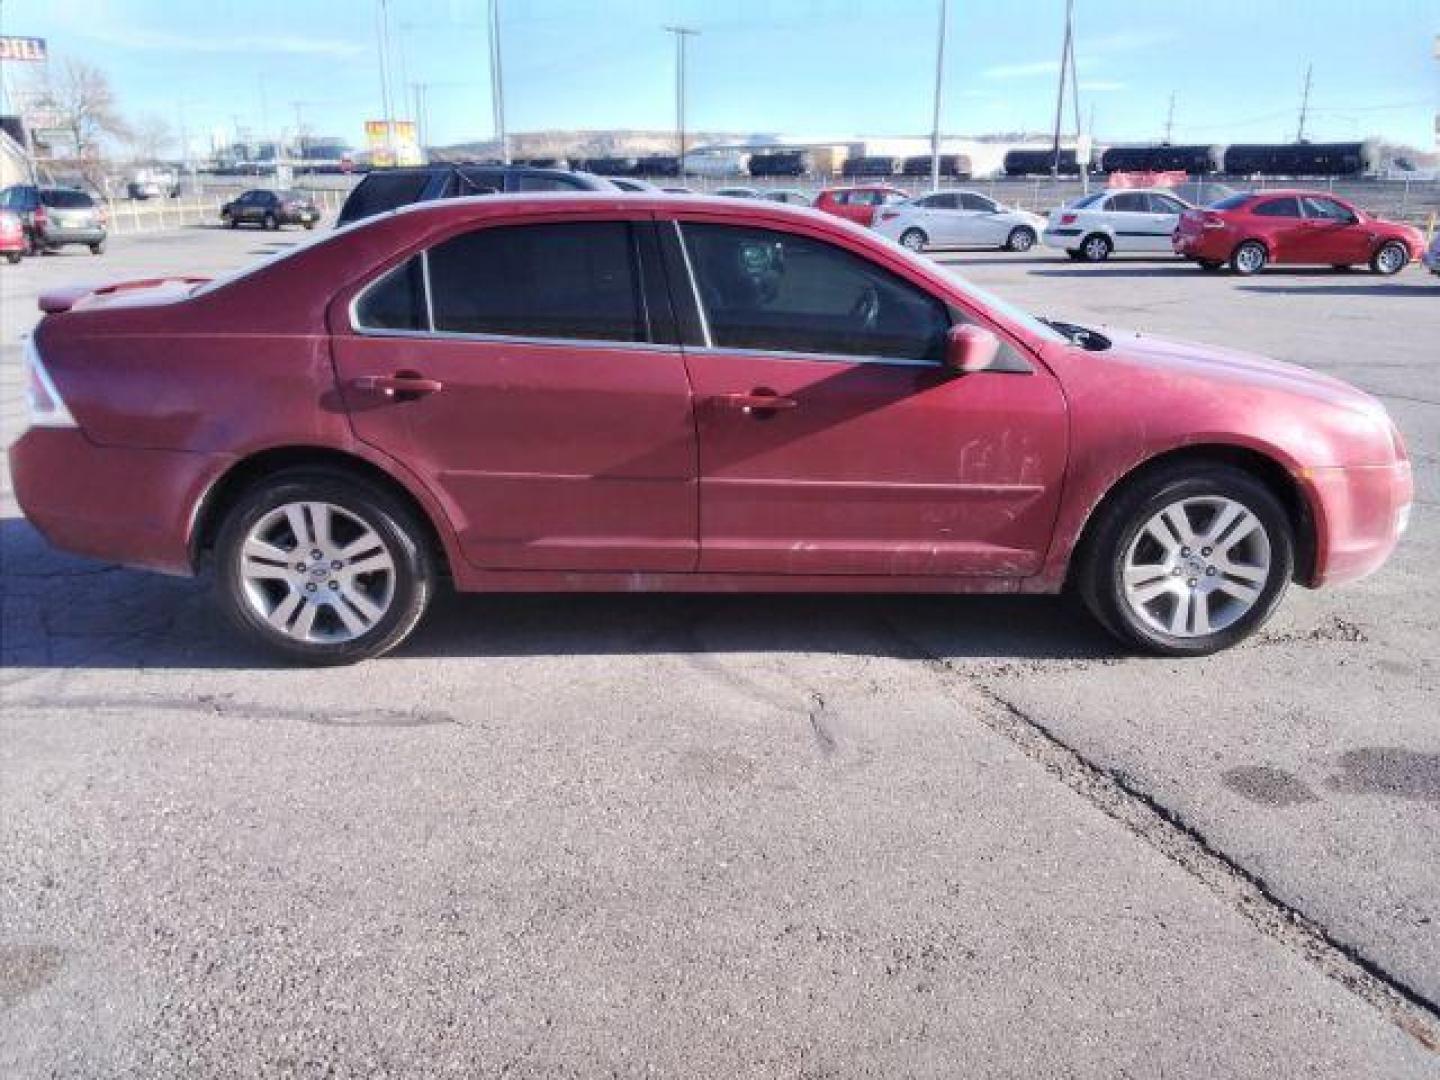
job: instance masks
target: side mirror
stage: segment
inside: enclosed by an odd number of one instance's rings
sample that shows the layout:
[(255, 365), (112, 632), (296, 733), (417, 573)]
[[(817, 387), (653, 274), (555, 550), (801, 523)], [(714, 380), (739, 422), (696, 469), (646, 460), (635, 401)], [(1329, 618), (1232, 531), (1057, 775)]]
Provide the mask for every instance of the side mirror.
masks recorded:
[(1000, 343), (998, 338), (990, 331), (974, 324), (962, 324), (951, 328), (947, 335), (945, 366), (954, 373), (959, 375), (976, 373), (986, 370), (992, 365), (998, 354)]

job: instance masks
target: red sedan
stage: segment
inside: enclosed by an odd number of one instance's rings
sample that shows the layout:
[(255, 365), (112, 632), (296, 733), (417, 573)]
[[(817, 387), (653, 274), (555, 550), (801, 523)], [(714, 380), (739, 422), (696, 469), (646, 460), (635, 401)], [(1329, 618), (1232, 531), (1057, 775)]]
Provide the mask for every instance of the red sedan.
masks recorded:
[(873, 225), (880, 208), (907, 201), (910, 197), (905, 191), (886, 185), (867, 185), (824, 189), (817, 196), (813, 205), (815, 209), (834, 215), (867, 227)]
[(1172, 240), (1175, 253), (1198, 263), (1205, 270), (1216, 270), (1228, 262), (1238, 274), (1256, 274), (1268, 264), (1320, 264), (1341, 268), (1367, 263), (1377, 274), (1393, 274), (1424, 253), (1424, 237), (1416, 227), (1377, 218), (1326, 192), (1297, 190), (1273, 190), (1232, 195), (1204, 209), (1193, 209), (1182, 214)]
[(874, 234), (819, 213), (761, 202), (595, 194), (502, 196), (423, 203), (334, 233), (225, 280), (148, 280), (50, 293), (27, 352), (31, 426), (9, 451), (15, 491), (28, 519), (59, 548), (183, 576), (211, 563), (223, 607), (248, 634), (306, 662), (339, 663), (387, 651), (409, 635), (442, 578), (463, 590), (769, 590), (1053, 593), (1073, 585), (1105, 626), (1131, 645), (1170, 655), (1203, 654), (1240, 640), (1267, 619), (1291, 580), (1310, 586), (1356, 579), (1381, 566), (1407, 524), (1412, 472), (1400, 435), (1378, 402), (1338, 380), (1254, 356), (1037, 320)]

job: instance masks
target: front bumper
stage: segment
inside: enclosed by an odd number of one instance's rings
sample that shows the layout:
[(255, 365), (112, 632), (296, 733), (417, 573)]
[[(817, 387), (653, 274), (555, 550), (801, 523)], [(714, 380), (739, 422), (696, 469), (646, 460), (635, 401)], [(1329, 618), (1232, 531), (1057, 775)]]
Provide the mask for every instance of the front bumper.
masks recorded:
[(26, 518), (56, 548), (102, 560), (179, 575), (193, 574), (189, 543), (195, 508), (202, 495), (230, 460), (225, 456), (172, 451), (97, 446), (75, 428), (30, 428), (10, 447), (8, 456), (15, 495)]
[(1407, 525), (1414, 497), (1413, 471), (1408, 460), (1388, 465), (1303, 469), (1299, 478), (1307, 488), (1316, 521), (1317, 548), (1313, 576), (1307, 584), (1318, 586), (1355, 581), (1377, 571), (1390, 556)]

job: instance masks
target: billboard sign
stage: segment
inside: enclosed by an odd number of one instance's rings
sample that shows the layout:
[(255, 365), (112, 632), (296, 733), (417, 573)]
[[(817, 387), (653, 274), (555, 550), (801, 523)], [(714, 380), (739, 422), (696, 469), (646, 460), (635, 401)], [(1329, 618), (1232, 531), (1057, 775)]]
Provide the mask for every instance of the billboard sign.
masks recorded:
[(46, 39), (29, 37), (0, 36), (0, 62), (37, 62), (42, 63), (48, 61), (48, 55)]
[[(371, 165), (380, 167), (423, 164), (423, 156), (420, 151), (414, 122), (397, 120), (392, 123), (382, 120), (370, 120), (365, 122), (366, 145), (370, 153)], [(393, 146), (391, 134), (393, 126)]]

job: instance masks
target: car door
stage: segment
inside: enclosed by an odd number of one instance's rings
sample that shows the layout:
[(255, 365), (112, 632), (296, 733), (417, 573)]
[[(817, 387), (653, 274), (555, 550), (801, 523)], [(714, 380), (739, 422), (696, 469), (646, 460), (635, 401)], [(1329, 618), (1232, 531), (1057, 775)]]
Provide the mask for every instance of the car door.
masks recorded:
[(895, 208), (905, 219), (902, 229), (911, 225), (921, 228), (925, 232), (931, 247), (953, 246), (956, 242), (954, 224), (955, 197), (951, 194), (932, 194)]
[(1270, 261), (1277, 263), (1290, 263), (1303, 261), (1306, 245), (1304, 220), (1299, 207), (1299, 200), (1293, 196), (1283, 196), (1262, 201), (1256, 204), (1251, 213), (1256, 218), (1260, 233), (1268, 245)]
[(1301, 197), (1299, 201), (1304, 220), (1296, 240), (1294, 261), (1300, 262), (1335, 265), (1349, 265), (1369, 261), (1372, 242), (1352, 210), (1333, 198), (1315, 195)]
[(974, 192), (964, 192), (959, 197), (965, 224), (965, 243), (980, 246), (997, 246), (1005, 241), (1009, 227), (998, 219), (998, 206), (991, 200)]
[(1173, 235), (1178, 226), (1180, 217), (1188, 207), (1182, 201), (1163, 193), (1151, 192), (1146, 195), (1150, 211), (1150, 221), (1155, 231), (1150, 243), (1150, 250), (1173, 253)]
[(1145, 195), (1140, 192), (1121, 192), (1110, 196), (1106, 208), (1106, 220), (1112, 231), (1116, 252), (1142, 252), (1148, 250), (1145, 237), (1149, 224), (1147, 220), (1149, 212)]
[(404, 463), (444, 504), (467, 562), (488, 569), (587, 571), (692, 571), (698, 556), (696, 452), (688, 381), (659, 274), (652, 219), (644, 214), (534, 219), (461, 230), (373, 281), (350, 302), (344, 292), (331, 307), (333, 354), (346, 405), (358, 436)]
[(953, 316), (946, 304), (901, 271), (800, 227), (757, 228), (681, 214), (676, 246), (683, 246), (676, 296), (695, 297), (703, 316), (700, 343), (686, 346), (686, 361), (695, 395), (700, 468), (701, 570), (768, 574), (1025, 576), (1037, 570), (1048, 545), (1065, 461), (1064, 403), (1055, 379), (1007, 343), (1001, 369), (957, 378), (940, 361)]

